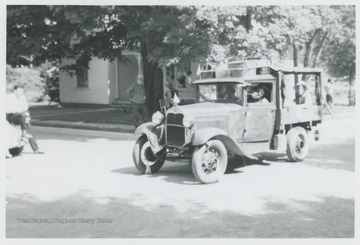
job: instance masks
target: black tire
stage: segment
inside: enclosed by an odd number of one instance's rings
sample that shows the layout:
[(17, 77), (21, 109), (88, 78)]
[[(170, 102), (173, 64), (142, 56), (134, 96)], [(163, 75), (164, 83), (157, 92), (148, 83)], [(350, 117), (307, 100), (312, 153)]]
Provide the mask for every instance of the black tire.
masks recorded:
[(296, 162), (304, 160), (308, 154), (309, 150), (309, 140), (307, 132), (304, 128), (300, 127), (295, 127), (288, 131), (287, 136), (287, 148), (286, 152), (288, 157), (290, 161)]
[[(146, 136), (142, 135), (136, 142), (133, 149), (133, 160), (136, 167), (142, 174), (149, 173), (154, 173), (160, 170), (160, 169), (163, 165), (165, 161), (165, 154), (161, 154), (155, 155), (152, 151), (149, 143)], [(147, 163), (148, 165), (148, 170), (147, 167)]]
[(228, 157), (226, 149), (224, 145), (221, 141), (217, 140), (210, 140), (204, 145), (197, 147), (194, 152), (192, 158), (192, 170), (194, 175), (197, 180), (205, 184), (209, 184), (213, 183), (218, 182), (220, 177), (225, 173), (227, 166), (228, 161)]
[(24, 146), (20, 146), (22, 147), (17, 147), (9, 149), (10, 154), (15, 157), (16, 156), (20, 155), (22, 152), (24, 148)]

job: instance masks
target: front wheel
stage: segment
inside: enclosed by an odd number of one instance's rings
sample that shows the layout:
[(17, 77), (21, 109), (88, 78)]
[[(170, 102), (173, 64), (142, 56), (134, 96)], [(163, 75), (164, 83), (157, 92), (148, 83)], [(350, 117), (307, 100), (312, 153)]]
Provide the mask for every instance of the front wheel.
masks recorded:
[(300, 127), (295, 127), (290, 130), (287, 134), (287, 148), (286, 152), (288, 157), (290, 161), (296, 162), (304, 160), (308, 153), (309, 149), (309, 141), (307, 132), (304, 128)]
[(205, 184), (209, 184), (213, 183), (218, 182), (220, 177), (225, 173), (228, 161), (228, 157), (226, 149), (222, 142), (218, 140), (210, 140), (204, 145), (200, 146), (196, 148), (193, 154), (192, 161), (192, 170), (194, 175), (197, 180)]
[(159, 155), (154, 154), (152, 150), (151, 151), (150, 143), (145, 135), (143, 135), (137, 140), (133, 149), (133, 160), (136, 167), (142, 174), (149, 173), (154, 173), (160, 170), (160, 169), (163, 165), (165, 161), (165, 154), (157, 154)]

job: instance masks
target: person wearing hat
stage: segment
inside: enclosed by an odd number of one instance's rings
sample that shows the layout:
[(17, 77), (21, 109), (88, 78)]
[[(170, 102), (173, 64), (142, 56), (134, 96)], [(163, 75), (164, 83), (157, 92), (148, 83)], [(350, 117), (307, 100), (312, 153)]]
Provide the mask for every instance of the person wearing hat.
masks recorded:
[(309, 91), (308, 90), (307, 84), (303, 81), (299, 81), (295, 86), (296, 96), (294, 100), (294, 101), (296, 104), (307, 105), (312, 105), (312, 97)]
[(142, 76), (138, 76), (136, 83), (135, 83), (128, 88), (126, 92), (129, 94), (130, 99), (132, 107), (132, 111), (134, 124), (136, 129), (140, 124), (139, 116), (140, 117), (141, 116), (144, 122), (147, 122), (149, 118), (145, 103), (146, 99), (145, 91), (143, 83), (144, 80)]
[(260, 87), (257, 87), (255, 92), (252, 93), (252, 98), (255, 100), (254, 103), (269, 103), (268, 99), (267, 101), (265, 94), (266, 96), (268, 89), (262, 86), (258, 86)]

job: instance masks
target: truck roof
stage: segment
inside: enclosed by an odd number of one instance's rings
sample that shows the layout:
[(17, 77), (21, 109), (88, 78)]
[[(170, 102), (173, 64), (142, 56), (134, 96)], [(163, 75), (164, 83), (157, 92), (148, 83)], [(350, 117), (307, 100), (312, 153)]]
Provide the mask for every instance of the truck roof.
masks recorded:
[[(203, 78), (198, 80), (193, 83), (197, 84), (201, 83), (224, 82), (240, 82), (248, 79), (249, 76), (254, 77), (255, 77), (255, 75), (247, 75), (246, 74), (238, 76), (227, 76), (230, 74), (237, 71), (241, 72), (245, 72), (253, 69), (262, 68), (267, 68), (274, 71), (280, 71), (284, 73), (285, 74), (320, 74), (324, 71), (323, 70), (319, 68), (311, 68), (287, 67), (283, 67), (271, 65), (261, 65), (259, 66), (255, 65), (255, 66), (236, 68), (229, 68), (222, 70), (218, 70), (214, 69), (210, 70), (205, 70), (201, 71), (201, 75), (203, 73), (210, 73), (223, 72), (225, 75), (225, 72), (231, 72), (227, 75), (216, 78)], [(258, 76), (264, 76), (265, 74), (263, 75), (259, 74), (256, 77), (260, 78), (258, 79), (262, 79)]]
[(200, 79), (193, 82), (193, 84), (198, 84), (217, 83), (237, 83), (245, 85), (249, 85), (250, 80), (251, 81), (258, 80), (273, 80), (274, 78), (275, 77), (269, 74), (264, 74), (266, 75), (254, 75), (239, 77), (230, 77), (212, 78)]
[(245, 85), (249, 84), (248, 83), (244, 81), (243, 77), (224, 77), (222, 78), (211, 78), (196, 80), (192, 83), (195, 84), (200, 84), (215, 83), (237, 83)]
[(294, 67), (286, 67), (268, 66), (272, 69), (276, 71), (281, 71), (286, 74), (293, 74), (297, 73), (308, 74), (321, 73), (324, 71), (320, 68), (312, 68), (304, 67), (306, 68)]

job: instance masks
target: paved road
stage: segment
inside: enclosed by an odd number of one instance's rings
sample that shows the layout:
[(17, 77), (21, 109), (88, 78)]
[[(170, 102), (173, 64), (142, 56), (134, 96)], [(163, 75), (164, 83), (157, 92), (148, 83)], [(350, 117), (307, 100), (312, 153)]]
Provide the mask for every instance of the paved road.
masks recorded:
[(354, 108), (338, 108), (338, 119), (327, 118), (322, 129), (322, 138), (320, 142), (314, 142), (308, 157), (303, 163), (290, 163), (280, 154), (268, 156), (264, 164), (256, 164), (233, 158), (231, 166), (220, 183), (209, 185), (204, 185), (197, 183), (187, 162), (167, 162), (160, 172), (152, 175), (140, 175), (133, 165), (131, 154), (134, 140), (100, 138), (53, 133), (38, 134), (39, 142), (46, 154), (42, 155), (32, 155), (28, 147), (21, 157), (7, 160), (6, 189), (7, 193), (6, 218), (6, 233), (8, 238), (25, 237), (71, 238), (75, 237), (152, 238), (313, 238), (354, 238), (354, 161), (355, 130)]

